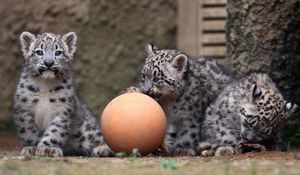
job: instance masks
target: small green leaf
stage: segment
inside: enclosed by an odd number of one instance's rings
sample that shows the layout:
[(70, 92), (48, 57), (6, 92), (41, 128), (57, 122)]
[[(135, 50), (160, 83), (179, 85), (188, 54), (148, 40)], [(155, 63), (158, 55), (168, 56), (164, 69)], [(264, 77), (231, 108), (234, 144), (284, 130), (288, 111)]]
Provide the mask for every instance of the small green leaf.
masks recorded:
[(139, 149), (135, 148), (131, 151), (133, 152), (129, 155), (129, 160), (133, 162), (134, 161), (138, 158), (136, 157), (140, 157), (141, 155), (138, 150)]
[(127, 157), (127, 156), (126, 152), (119, 152), (114, 155), (117, 157), (122, 158)]
[(160, 162), (160, 166), (162, 169), (171, 170), (177, 169), (177, 162), (174, 160), (163, 160)]

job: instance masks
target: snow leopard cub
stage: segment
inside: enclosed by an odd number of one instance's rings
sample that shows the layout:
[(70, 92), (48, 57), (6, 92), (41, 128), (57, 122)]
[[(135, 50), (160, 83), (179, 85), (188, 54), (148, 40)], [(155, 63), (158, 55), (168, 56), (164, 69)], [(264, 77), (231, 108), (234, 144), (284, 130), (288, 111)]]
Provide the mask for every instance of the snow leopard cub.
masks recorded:
[(206, 59), (191, 59), (185, 54), (179, 51), (164, 49), (160, 50), (156, 47), (152, 45), (147, 45), (147, 57), (141, 73), (141, 81), (138, 87), (131, 87), (126, 89), (125, 92), (139, 91), (152, 97), (161, 105), (167, 117), (168, 123), (168, 128), (164, 145), (168, 154), (173, 155), (195, 155), (197, 146), (200, 139), (201, 124), (205, 110), (208, 105), (217, 95), (231, 80), (231, 76), (230, 72), (225, 70), (223, 66), (219, 65), (215, 61)]
[(113, 153), (104, 143), (97, 120), (90, 112), (82, 101), (77, 96), (73, 83), (73, 77), (71, 64), (76, 48), (76, 43), (77, 37), (74, 32), (70, 32), (62, 36), (51, 33), (44, 33), (36, 36), (28, 32), (23, 32), (20, 37), (23, 54), (25, 58), (25, 62), (16, 91), (14, 99), (14, 120), (17, 127), (18, 134), (22, 142), (22, 146), (21, 155), (32, 156), (47, 156), (60, 157), (66, 154), (88, 155), (99, 156), (107, 156)]
[(208, 150), (203, 150), (200, 143), (200, 151), (202, 148), (202, 155), (207, 156), (215, 154), (217, 156), (221, 155), (238, 153), (243, 151), (239, 144), (242, 142), (253, 143), (258, 143), (264, 145), (269, 149), (279, 148), (281, 145), (280, 131), (292, 112), (295, 111), (296, 105), (290, 102), (285, 101), (281, 93), (280, 93), (271, 79), (267, 74), (258, 73), (254, 73), (228, 85), (212, 104), (207, 108), (204, 122), (203, 123), (203, 137), (212, 147)]

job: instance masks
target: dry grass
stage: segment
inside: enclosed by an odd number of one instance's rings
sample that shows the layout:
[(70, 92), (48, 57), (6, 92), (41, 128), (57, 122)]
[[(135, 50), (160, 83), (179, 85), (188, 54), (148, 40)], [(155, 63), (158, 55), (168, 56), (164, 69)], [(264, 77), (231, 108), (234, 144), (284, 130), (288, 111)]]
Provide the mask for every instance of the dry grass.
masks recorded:
[(271, 152), (249, 153), (231, 157), (215, 158), (191, 157), (145, 157), (133, 159), (134, 158), (90, 158), (78, 157), (50, 158), (46, 158), (36, 157), (28, 158), (17, 156), (19, 145), (18, 138), (17, 140), (13, 134), (0, 134), (0, 175), (12, 174), (31, 175), (72, 175), (106, 174), (109, 175), (131, 175), (135, 174), (152, 175), (158, 174), (187, 175), (243, 175), (300, 175), (300, 152)]
[(47, 174), (53, 174), (57, 175), (66, 174), (87, 174), (110, 174), (114, 175), (139, 174), (148, 175), (162, 174), (183, 175), (188, 174), (215, 175), (233, 175), (238, 174), (261, 175), (300, 175), (300, 152), (274, 152), (250, 153), (238, 156), (222, 158), (181, 157), (148, 157), (138, 158), (135, 160), (130, 160), (127, 158), (87, 158), (79, 157), (51, 158), (44, 158), (38, 157), (28, 158), (16, 156), (16, 151), (10, 152), (2, 152), (0, 160), (0, 175), (5, 174), (39, 175)]

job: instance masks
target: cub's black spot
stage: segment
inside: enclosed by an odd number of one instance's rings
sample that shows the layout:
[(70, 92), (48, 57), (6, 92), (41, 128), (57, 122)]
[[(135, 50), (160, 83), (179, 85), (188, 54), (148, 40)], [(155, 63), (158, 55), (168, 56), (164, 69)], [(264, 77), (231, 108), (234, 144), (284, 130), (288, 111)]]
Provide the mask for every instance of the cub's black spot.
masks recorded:
[(196, 133), (191, 133), (191, 138), (195, 139), (194, 138), (196, 137)]
[(235, 133), (235, 132), (231, 130), (229, 133), (232, 135), (236, 134)]
[(24, 88), (24, 83), (20, 83), (20, 88)]
[(97, 125), (93, 125), (92, 128), (92, 130), (96, 130), (97, 129)]
[(67, 87), (67, 89), (71, 89), (71, 85), (69, 84), (65, 87)]
[(63, 79), (63, 83), (67, 83), (67, 80), (65, 79)]
[(50, 145), (47, 141), (43, 141), (43, 144), (47, 146), (51, 146)]
[(31, 119), (27, 122), (30, 123), (34, 123), (34, 119)]
[(56, 99), (50, 98), (49, 100), (51, 103), (56, 102)]
[(26, 144), (29, 145), (30, 145), (34, 142), (32, 140), (28, 139), (27, 141), (26, 139)]
[(53, 123), (50, 124), (53, 125), (59, 128), (62, 128), (63, 126), (59, 124)]
[(221, 131), (220, 135), (221, 133), (221, 136), (224, 136), (226, 132), (225, 131)]
[(39, 99), (35, 99), (31, 102), (34, 103), (38, 103)]
[(51, 139), (50, 142), (55, 145), (58, 143), (56, 139)]
[(189, 131), (185, 130), (179, 135), (183, 136), (187, 134), (188, 132)]
[(32, 126), (27, 127), (28, 130), (33, 130), (35, 128)]
[(25, 132), (25, 128), (23, 127), (21, 128), (20, 128), (19, 132), (20, 134), (24, 134)]
[(64, 145), (60, 142), (59, 142), (56, 144), (60, 147), (62, 147)]
[(65, 123), (69, 120), (65, 119), (62, 119), (61, 122), (63, 123)]
[(23, 123), (24, 122), (26, 121), (22, 118), (19, 118), (19, 121)]
[(28, 85), (27, 88), (28, 90), (34, 92), (38, 92), (39, 90), (39, 88), (36, 88), (32, 85)]
[(191, 123), (190, 128), (196, 128), (198, 127), (194, 124), (192, 124)]
[(73, 111), (69, 108), (67, 108), (67, 111), (70, 113)]
[(97, 132), (96, 135), (97, 136), (101, 136), (102, 135), (101, 132)]
[(26, 101), (27, 103), (27, 98), (26, 97), (22, 97), (21, 100), (21, 102), (25, 103)]
[(92, 128), (90, 124), (86, 124), (85, 128), (86, 126), (85, 130), (86, 128), (86, 131), (90, 131)]
[(49, 133), (47, 133), (43, 135), (46, 137), (49, 136)]
[(94, 136), (91, 134), (88, 135), (88, 140), (92, 141), (93, 139), (94, 141)]
[(190, 96), (189, 98), (188, 96), (184, 98), (187, 102), (188, 101), (190, 100)]
[(173, 138), (176, 138), (177, 134), (178, 133), (172, 133), (169, 135)]
[(20, 97), (19, 93), (18, 95), (17, 93), (15, 97), (17, 98), (15, 99), (17, 99), (21, 98)]
[(59, 98), (60, 101), (64, 103), (65, 101), (66, 103), (66, 99), (64, 98)]
[(63, 125), (63, 127), (66, 131), (69, 127), (68, 125)]
[(185, 142), (182, 144), (186, 147), (190, 147), (191, 146), (190, 142)]
[(72, 136), (74, 136), (74, 138), (79, 138), (83, 135), (82, 134), (81, 132), (78, 132)]
[(60, 134), (61, 137), (65, 137), (66, 135), (66, 133), (60, 133)]
[(57, 131), (57, 129), (52, 129), (51, 131), (52, 133), (56, 133)]
[(21, 113), (23, 110), (19, 107), (18, 107), (14, 109), (14, 113), (17, 114)]
[(54, 91), (58, 91), (64, 89), (64, 87), (62, 86), (58, 86), (54, 88)]
[(225, 139), (224, 144), (228, 145), (233, 144), (233, 141), (227, 140), (226, 141)]
[(87, 139), (83, 136), (80, 138), (80, 142), (86, 141), (84, 140)]

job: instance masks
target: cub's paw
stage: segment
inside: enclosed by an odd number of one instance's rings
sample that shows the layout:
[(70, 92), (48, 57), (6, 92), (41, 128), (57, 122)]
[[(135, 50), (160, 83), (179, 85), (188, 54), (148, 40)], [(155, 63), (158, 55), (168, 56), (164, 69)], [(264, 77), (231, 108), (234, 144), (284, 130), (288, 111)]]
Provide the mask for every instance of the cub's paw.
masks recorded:
[(44, 146), (41, 146), (37, 147), (35, 154), (36, 156), (49, 157), (63, 157), (63, 152), (61, 148), (57, 147)]
[(222, 146), (218, 148), (217, 149), (215, 153), (216, 158), (217, 157), (224, 156), (230, 156), (235, 154), (235, 151), (233, 147), (231, 146)]
[(98, 146), (94, 148), (93, 148), (92, 152), (92, 156), (95, 157), (110, 157), (114, 156), (114, 152), (106, 145), (100, 145), (102, 146)]
[(31, 146), (26, 146), (24, 147), (23, 147), (20, 153), (21, 156), (35, 156), (35, 147)]
[(201, 142), (200, 144), (199, 142), (197, 149), (197, 153), (202, 156), (205, 157), (213, 156), (214, 155), (213, 146), (211, 143), (205, 142)]
[(204, 150), (201, 152), (201, 156), (205, 157), (209, 157), (214, 155), (214, 151), (212, 150)]
[(172, 156), (194, 156), (196, 155), (196, 151), (194, 149), (190, 148), (176, 148), (171, 151)]
[(212, 148), (212, 144), (211, 144), (208, 142), (200, 142), (202, 143), (198, 143), (197, 151), (200, 152), (202, 152), (204, 150), (208, 150)]
[(152, 152), (153, 155), (160, 156), (168, 156), (169, 154), (169, 150), (168, 146), (164, 143), (158, 147), (154, 152)]
[(121, 91), (119, 94), (122, 94), (135, 92), (142, 93), (141, 89), (137, 87), (132, 87), (134, 86), (130, 87), (129, 87)]

